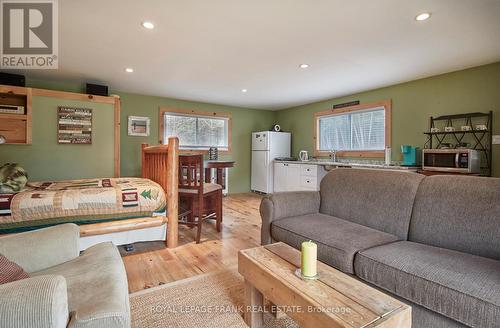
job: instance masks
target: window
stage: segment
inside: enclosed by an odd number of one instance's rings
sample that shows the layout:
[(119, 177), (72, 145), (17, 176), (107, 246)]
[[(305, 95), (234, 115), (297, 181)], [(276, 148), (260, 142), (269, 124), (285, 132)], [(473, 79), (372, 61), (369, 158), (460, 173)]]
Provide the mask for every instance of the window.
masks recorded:
[(230, 128), (231, 116), (215, 113), (196, 113), (193, 111), (170, 111), (167, 109), (160, 110), (162, 123), (161, 130), (162, 136), (162, 140), (167, 140), (168, 136), (177, 136), (179, 139), (179, 145), (180, 149), (189, 150), (207, 150), (211, 147), (217, 147), (222, 151), (230, 151)]
[(347, 107), (328, 111), (315, 114), (315, 126), (316, 130), (315, 143), (315, 151), (316, 155), (326, 155), (330, 150), (334, 150), (338, 151), (339, 155), (352, 156), (356, 156), (377, 157), (383, 155), (385, 148), (390, 146), (390, 101), (386, 101), (374, 104), (366, 104)]

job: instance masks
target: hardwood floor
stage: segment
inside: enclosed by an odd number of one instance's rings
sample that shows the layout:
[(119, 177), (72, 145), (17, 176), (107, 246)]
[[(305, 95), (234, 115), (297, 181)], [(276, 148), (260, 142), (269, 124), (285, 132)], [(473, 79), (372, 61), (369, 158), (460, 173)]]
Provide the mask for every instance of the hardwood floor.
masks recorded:
[(223, 225), (221, 233), (216, 233), (214, 220), (205, 221), (203, 225), (201, 244), (195, 244), (194, 240), (196, 231), (185, 226), (179, 226), (179, 246), (174, 249), (166, 249), (163, 242), (134, 243), (135, 251), (128, 253), (120, 246), (128, 277), (129, 291), (133, 292), (200, 274), (219, 270), (237, 265), (237, 254), (239, 250), (260, 245), (260, 215), (258, 209), (262, 197), (258, 195), (249, 193), (229, 195), (223, 199)]

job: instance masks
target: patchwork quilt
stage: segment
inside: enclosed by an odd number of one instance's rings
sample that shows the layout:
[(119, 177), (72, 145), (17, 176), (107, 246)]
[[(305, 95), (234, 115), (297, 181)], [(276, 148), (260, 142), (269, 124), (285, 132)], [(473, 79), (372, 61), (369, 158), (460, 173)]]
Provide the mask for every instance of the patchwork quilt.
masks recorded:
[(23, 191), (15, 193), (0, 194), (0, 233), (11, 233), (29, 230), (62, 223), (86, 224), (133, 218), (153, 216), (165, 212), (166, 202), (165, 194), (161, 186), (151, 180), (140, 178), (110, 178), (108, 179), (95, 179), (71, 180), (52, 182), (40, 182), (28, 183)]

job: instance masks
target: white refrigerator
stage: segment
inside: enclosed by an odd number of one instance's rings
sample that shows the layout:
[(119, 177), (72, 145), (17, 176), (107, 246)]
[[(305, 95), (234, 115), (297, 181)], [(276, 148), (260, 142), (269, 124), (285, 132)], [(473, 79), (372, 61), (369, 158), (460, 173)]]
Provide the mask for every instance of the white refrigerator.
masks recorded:
[(273, 193), (273, 162), (276, 157), (290, 157), (291, 145), (291, 134), (287, 132), (282, 132), (264, 131), (262, 132), (256, 132), (252, 133), (252, 151), (251, 174), (251, 190), (254, 191), (268, 194), (269, 193)]

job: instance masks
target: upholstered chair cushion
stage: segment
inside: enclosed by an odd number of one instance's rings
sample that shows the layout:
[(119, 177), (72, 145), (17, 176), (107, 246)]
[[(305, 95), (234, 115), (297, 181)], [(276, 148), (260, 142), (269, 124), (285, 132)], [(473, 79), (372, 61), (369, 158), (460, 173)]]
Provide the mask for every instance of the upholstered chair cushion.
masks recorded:
[(80, 256), (72, 260), (32, 274), (34, 276), (57, 275), (63, 276), (67, 282), (68, 306), (70, 314), (69, 328), (121, 328), (130, 327), (130, 313), (127, 276), (123, 262), (116, 246), (111, 243), (101, 243), (86, 249)]
[[(204, 194), (217, 190), (222, 189), (222, 186), (218, 184), (210, 183), (204, 183), (203, 188), (203, 192)], [(180, 187), (179, 192), (184, 193), (191, 193), (195, 194), (198, 192), (197, 189), (185, 189), (181, 188)]]

